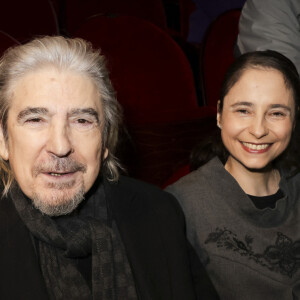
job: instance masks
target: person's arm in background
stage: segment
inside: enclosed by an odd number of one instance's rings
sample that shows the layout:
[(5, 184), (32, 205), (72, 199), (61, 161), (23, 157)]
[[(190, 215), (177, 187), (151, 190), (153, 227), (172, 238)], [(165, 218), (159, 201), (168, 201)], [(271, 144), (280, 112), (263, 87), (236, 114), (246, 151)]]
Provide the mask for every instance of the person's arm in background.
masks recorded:
[(277, 51), (283, 54), (292, 60), (296, 65), (299, 73), (300, 69), (300, 0), (247, 0), (243, 8), (239, 25), (239, 34), (237, 42), (238, 49), (241, 54), (252, 51), (259, 50), (266, 50), (268, 49)]

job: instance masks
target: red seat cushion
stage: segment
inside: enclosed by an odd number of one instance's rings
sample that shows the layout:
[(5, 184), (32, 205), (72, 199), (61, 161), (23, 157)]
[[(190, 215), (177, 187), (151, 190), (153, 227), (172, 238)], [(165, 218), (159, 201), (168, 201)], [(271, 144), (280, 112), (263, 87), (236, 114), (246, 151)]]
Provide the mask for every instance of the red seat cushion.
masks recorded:
[(125, 17), (111, 18), (98, 16), (88, 21), (76, 32), (76, 36), (89, 40), (93, 43), (95, 47), (100, 48), (108, 59), (111, 78), (117, 93), (118, 100), (123, 105), (128, 122), (135, 123), (162, 123), (198, 119), (216, 112), (211, 108), (198, 108), (192, 72), (186, 57), (177, 44), (170, 38), (168, 34), (149, 22), (133, 17)]
[(203, 44), (204, 49), (202, 58), (203, 74), (202, 78), (204, 79), (203, 85), (205, 96), (205, 104), (211, 106), (216, 106), (218, 101), (223, 80), (226, 70), (230, 66), (234, 59), (234, 47), (238, 32), (238, 24), (240, 16), (240, 10), (231, 10), (221, 15), (213, 22), (208, 31)]

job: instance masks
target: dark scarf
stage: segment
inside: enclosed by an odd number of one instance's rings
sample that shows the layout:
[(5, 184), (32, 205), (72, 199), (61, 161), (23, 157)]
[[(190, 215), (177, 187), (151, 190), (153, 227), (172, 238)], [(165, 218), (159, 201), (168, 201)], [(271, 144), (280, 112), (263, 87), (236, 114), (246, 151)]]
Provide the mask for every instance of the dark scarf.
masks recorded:
[[(109, 217), (102, 184), (98, 188), (91, 197), (88, 197), (77, 211), (70, 216), (65, 216), (54, 218), (45, 215), (33, 207), (31, 202), (18, 187), (13, 187), (11, 191), (11, 198), (21, 218), (35, 239), (42, 272), (50, 299), (61, 300), (65, 299), (80, 300), (89, 300), (93, 299), (106, 300), (137, 299), (136, 292), (129, 264), (115, 224)], [(91, 254), (92, 269), (92, 292), (84, 277), (76, 265), (77, 260), (88, 258)]]

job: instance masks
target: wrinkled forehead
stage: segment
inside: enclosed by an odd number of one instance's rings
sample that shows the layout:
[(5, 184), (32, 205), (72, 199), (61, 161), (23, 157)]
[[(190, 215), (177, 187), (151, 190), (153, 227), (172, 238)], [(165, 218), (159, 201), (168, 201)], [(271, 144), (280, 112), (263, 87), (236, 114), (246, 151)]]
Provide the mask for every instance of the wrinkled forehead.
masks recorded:
[(87, 74), (71, 70), (60, 69), (53, 66), (46, 66), (35, 70), (31, 70), (21, 75), (10, 79), (6, 88), (5, 97), (8, 106), (11, 107), (18, 92), (24, 96), (29, 94), (33, 99), (38, 102), (42, 100), (42, 96), (55, 96), (54, 92), (58, 89), (62, 92), (72, 94), (74, 97), (81, 96), (82, 105), (88, 99), (91, 93), (93, 93), (93, 98), (96, 104), (102, 106), (102, 102), (99, 84), (97, 84), (96, 80), (87, 75)]
[(93, 80), (86, 76), (74, 72), (64, 71), (59, 71), (49, 68), (27, 73), (25, 76), (19, 78), (14, 84), (10, 94), (8, 113), (8, 120), (17, 119), (22, 112), (29, 112), (38, 111), (40, 115), (42, 111), (48, 113), (42, 115), (67, 117), (74, 114), (74, 112), (89, 112), (93, 111), (93, 115), (99, 120), (101, 125), (104, 123), (103, 111), (101, 97), (98, 89)]
[(71, 74), (84, 77), (94, 83), (98, 88), (99, 90), (99, 85), (97, 81), (88, 74), (90, 73), (83, 71), (78, 70), (80, 69), (75, 69), (71, 67), (59, 66), (54, 63), (46, 63), (42, 64), (39, 64), (34, 66), (30, 68), (24, 68), (21, 70), (12, 70), (14, 71), (7, 76), (9, 76), (6, 80), (6, 86), (4, 86), (4, 88), (10, 91), (14, 89), (15, 85), (17, 85), (23, 78), (33, 74), (39, 75), (39, 73), (45, 72), (61, 74)]

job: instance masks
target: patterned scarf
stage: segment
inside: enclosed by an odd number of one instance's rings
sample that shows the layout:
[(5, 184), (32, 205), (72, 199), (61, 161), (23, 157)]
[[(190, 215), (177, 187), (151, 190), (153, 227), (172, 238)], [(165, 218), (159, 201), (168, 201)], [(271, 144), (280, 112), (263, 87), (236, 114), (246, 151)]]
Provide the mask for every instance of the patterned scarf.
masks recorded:
[[(21, 218), (35, 239), (42, 272), (50, 299), (57, 300), (71, 299), (76, 300), (89, 300), (93, 299), (112, 300), (137, 299), (135, 287), (129, 264), (115, 224), (111, 222), (110, 227), (107, 220), (103, 219), (103, 211), (107, 212), (103, 188), (101, 184), (94, 195), (84, 200), (82, 212), (63, 217), (52, 218), (43, 214), (38, 210), (34, 208), (31, 202), (18, 187), (13, 187), (11, 191), (11, 198)], [(77, 259), (85, 258), (91, 255), (92, 259), (92, 291), (76, 265)], [(101, 206), (104, 202), (105, 210)]]

